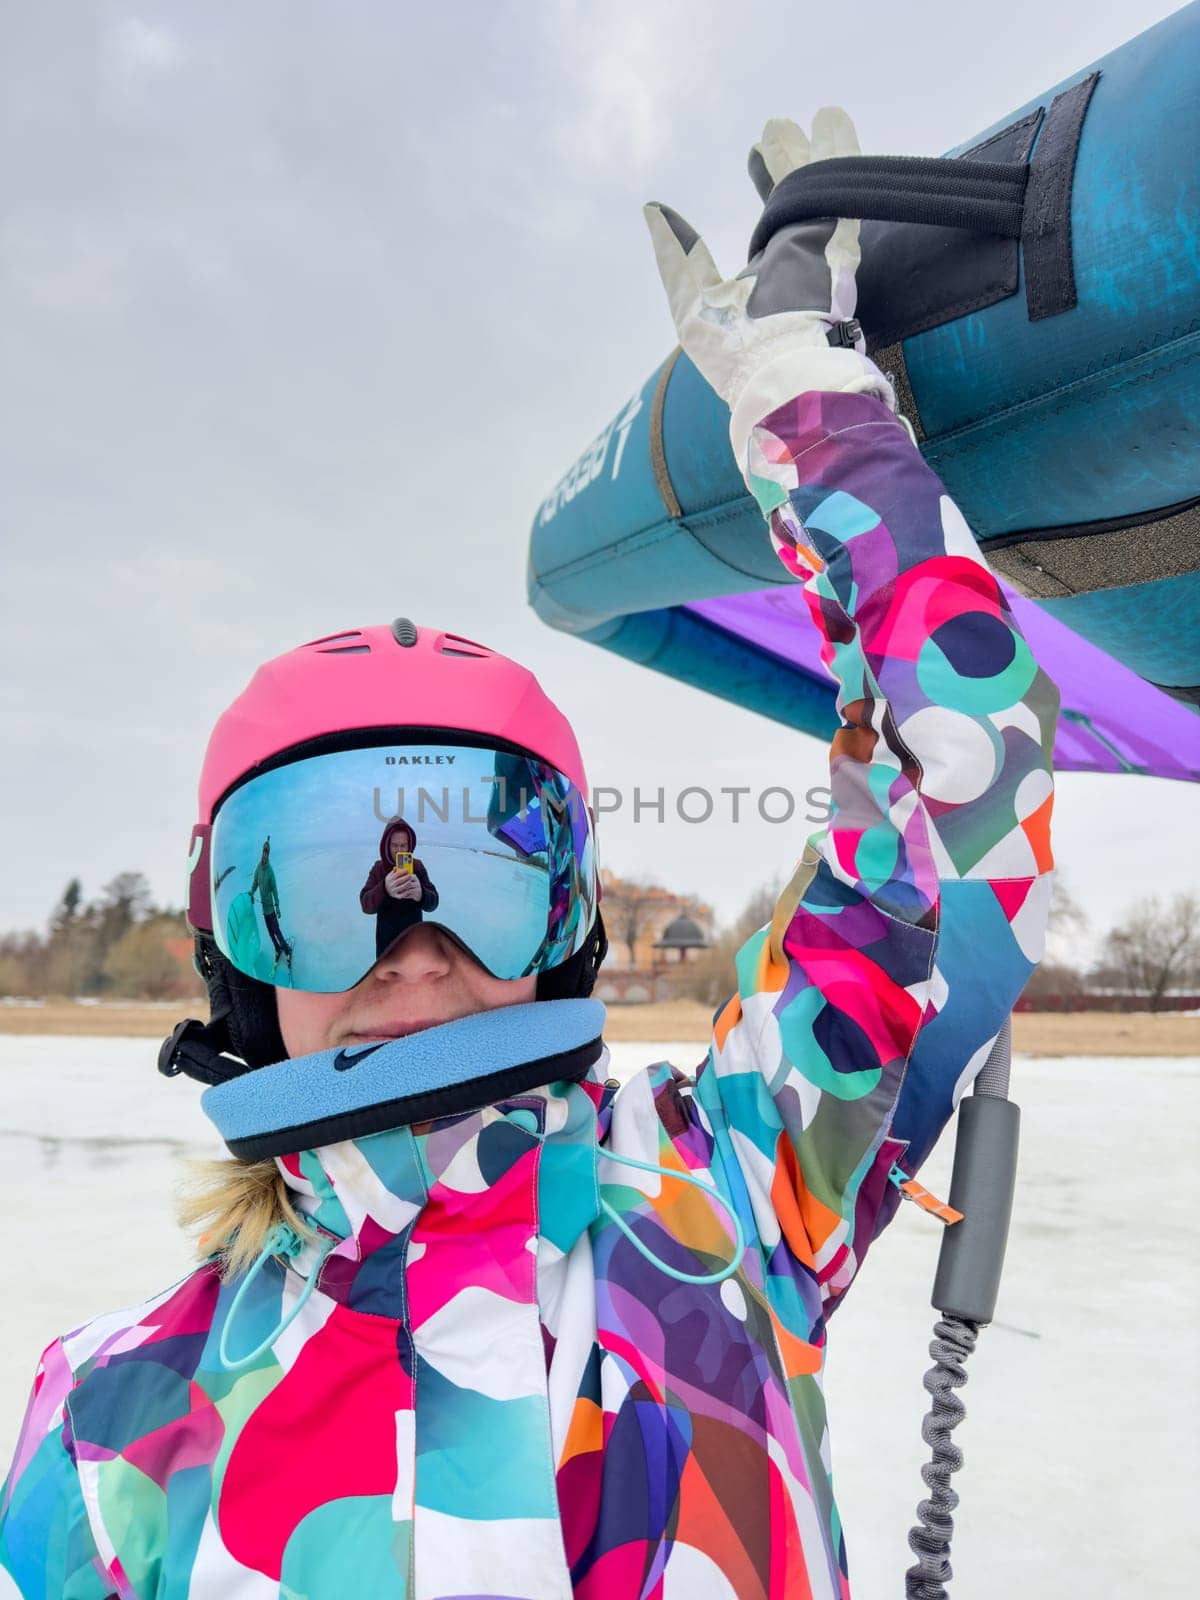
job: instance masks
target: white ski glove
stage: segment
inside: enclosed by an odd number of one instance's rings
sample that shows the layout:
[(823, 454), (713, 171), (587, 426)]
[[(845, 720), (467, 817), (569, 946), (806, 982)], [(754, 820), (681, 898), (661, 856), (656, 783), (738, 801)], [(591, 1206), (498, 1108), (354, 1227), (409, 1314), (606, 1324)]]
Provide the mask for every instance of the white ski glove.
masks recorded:
[[(738, 276), (724, 280), (703, 240), (683, 218), (666, 206), (650, 203), (643, 208), (681, 347), (731, 409), (730, 440), (738, 466), (749, 482), (747, 448), (752, 429), (780, 405), (809, 390), (873, 393), (895, 411), (896, 399), (889, 381), (865, 353), (865, 343), (854, 319), (857, 294), (855, 276), (860, 257), (857, 219), (818, 220), (782, 228)], [(788, 119), (770, 119), (750, 157), (760, 179), (764, 169), (773, 184), (808, 163), (860, 153), (857, 133), (843, 109), (827, 106), (815, 115), (811, 140)], [(829, 333), (835, 328), (853, 344), (830, 345)]]

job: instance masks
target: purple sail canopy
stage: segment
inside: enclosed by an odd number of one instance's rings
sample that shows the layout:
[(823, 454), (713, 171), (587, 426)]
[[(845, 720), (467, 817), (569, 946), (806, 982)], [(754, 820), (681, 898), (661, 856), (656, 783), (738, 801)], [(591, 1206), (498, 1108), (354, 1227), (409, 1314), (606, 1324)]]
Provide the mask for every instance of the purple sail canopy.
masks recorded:
[[(1062, 707), (1055, 748), (1057, 769), (1113, 773), (1128, 772), (1200, 782), (1200, 714), (1157, 689), (1031, 601), (1002, 584), (1015, 615), (1037, 659), (1060, 688)], [(819, 640), (798, 586), (779, 587), (691, 603), (684, 608), (747, 644), (764, 656), (784, 661), (834, 693), (833, 680), (819, 659)]]

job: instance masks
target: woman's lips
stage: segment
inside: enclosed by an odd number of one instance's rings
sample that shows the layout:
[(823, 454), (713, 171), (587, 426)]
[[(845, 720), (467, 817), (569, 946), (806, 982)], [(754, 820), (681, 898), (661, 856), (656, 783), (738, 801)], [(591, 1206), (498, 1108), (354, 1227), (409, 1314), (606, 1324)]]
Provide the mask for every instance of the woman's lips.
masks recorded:
[(453, 1018), (394, 1021), (373, 1024), (353, 1032), (345, 1037), (342, 1042), (345, 1046), (403, 1037), (436, 1026)]

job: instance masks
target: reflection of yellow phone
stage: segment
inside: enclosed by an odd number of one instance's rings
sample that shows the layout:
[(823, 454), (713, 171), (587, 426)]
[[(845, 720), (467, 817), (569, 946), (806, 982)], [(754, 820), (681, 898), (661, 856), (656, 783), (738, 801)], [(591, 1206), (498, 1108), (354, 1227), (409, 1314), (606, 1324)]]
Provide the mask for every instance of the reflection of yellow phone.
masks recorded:
[(402, 873), (411, 873), (413, 869), (413, 852), (395, 850), (394, 855), (395, 870)]

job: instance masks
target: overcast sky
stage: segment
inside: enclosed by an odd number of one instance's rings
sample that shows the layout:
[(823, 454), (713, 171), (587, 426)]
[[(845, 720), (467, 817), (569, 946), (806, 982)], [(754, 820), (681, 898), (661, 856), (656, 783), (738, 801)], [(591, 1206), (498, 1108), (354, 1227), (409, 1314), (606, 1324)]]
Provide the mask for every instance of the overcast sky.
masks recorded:
[[(523, 558), (539, 499), (675, 341), (639, 210), (645, 199), (667, 199), (698, 225), (732, 271), (759, 209), (743, 163), (765, 117), (845, 104), (868, 151), (934, 154), (959, 143), (1176, 8), (1146, 0), (1011, 0), (1000, 12), (975, 0), (823, 6), (710, 3), (299, 3), (127, 5), (40, 0), (0, 12), (1, 473), (5, 554), (0, 662), (4, 749), (0, 928), (39, 926), (73, 873), (91, 895), (119, 869), (144, 869), (160, 899), (180, 904), (201, 749), (212, 721), (262, 659), (311, 637), (403, 614), (480, 639), (527, 662), (575, 723), (594, 784), (675, 793), (687, 783), (819, 786), (826, 766), (821, 745), (548, 630), (525, 604)], [(1056, 850), (1072, 890), (1102, 928), (1134, 894), (1181, 887), (1180, 840), (1194, 838), (1195, 791), (1155, 779), (1063, 775)], [(621, 874), (647, 873), (732, 915), (757, 883), (791, 870), (807, 825), (632, 823), (629, 805), (605, 822), (601, 858)]]

